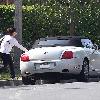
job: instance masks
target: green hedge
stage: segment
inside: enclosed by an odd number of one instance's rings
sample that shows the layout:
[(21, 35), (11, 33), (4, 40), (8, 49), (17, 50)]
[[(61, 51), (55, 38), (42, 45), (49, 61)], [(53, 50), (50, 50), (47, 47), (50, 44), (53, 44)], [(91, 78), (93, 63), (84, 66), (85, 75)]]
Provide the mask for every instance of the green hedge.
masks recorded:
[(24, 6), (23, 9), (23, 24), (24, 22), (23, 26), (24, 30), (23, 29), (24, 36), (23, 34), (24, 38), (27, 37), (27, 40), (30, 41), (31, 41), (32, 38), (33, 40), (39, 37), (51, 36), (60, 35), (67, 35), (68, 27), (68, 21), (67, 16), (68, 16), (66, 12), (67, 12), (67, 8), (62, 6), (58, 3), (55, 4), (57, 5), (49, 3), (48, 5), (43, 5), (41, 6), (38, 4), (31, 6)]
[[(29, 47), (33, 44), (34, 40), (40, 37), (50, 36), (61, 35), (69, 35), (69, 26), (70, 18), (72, 18), (72, 19), (75, 24), (75, 31), (76, 31), (75, 35), (84, 35), (90, 37), (97, 42), (98, 42), (97, 39), (99, 35), (100, 31), (100, 8), (99, 3), (95, 2), (91, 0), (90, 2), (85, 2), (85, 4), (83, 5), (78, 2), (78, 0), (73, 0), (73, 2), (69, 3), (69, 5), (64, 2), (63, 1), (64, 0), (59, 0), (59, 2), (57, 2), (57, 0), (48, 0), (48, 2), (40, 4), (41, 3), (37, 3), (33, 5), (29, 6), (23, 6), (23, 42), (24, 46)], [(15, 9), (14, 5), (0, 5), (0, 30), (1, 32), (5, 30), (7, 27), (15, 25), (14, 24), (14, 9)], [(61, 4), (60, 1), (62, 1), (63, 2)], [(69, 7), (70, 4), (70, 9)]]
[(0, 5), (0, 32), (4, 31), (7, 27), (12, 27), (14, 24), (14, 5), (6, 5), (8, 6), (4, 5)]
[[(67, 35), (68, 27), (68, 21), (67, 16), (68, 16), (66, 12), (67, 12), (67, 8), (62, 6), (58, 3), (56, 1), (56, 5), (51, 3), (51, 1), (49, 4), (45, 5), (41, 5), (41, 6), (38, 4), (30, 6), (23, 6), (23, 44), (28, 47), (29, 45), (29, 47), (33, 44), (34, 40), (40, 37), (50, 36), (61, 35)], [(1, 18), (0, 19), (1, 24), (0, 31), (4, 31), (7, 27), (15, 25), (14, 24), (14, 6), (12, 5), (1, 5), (0, 8), (0, 13), (2, 13), (3, 14)]]

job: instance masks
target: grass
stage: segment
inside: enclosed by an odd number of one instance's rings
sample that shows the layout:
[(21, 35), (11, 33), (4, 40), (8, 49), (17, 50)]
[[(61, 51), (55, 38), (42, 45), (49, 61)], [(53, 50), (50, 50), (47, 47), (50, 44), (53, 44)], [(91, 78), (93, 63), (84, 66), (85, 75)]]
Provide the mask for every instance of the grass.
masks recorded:
[[(11, 79), (10, 75), (11, 77), (9, 70), (1, 72), (0, 73), (0, 80), (10, 80)], [(21, 76), (18, 72), (16, 75), (17, 78), (21, 77)]]
[(8, 72), (1, 72), (0, 75), (0, 80), (10, 80), (10, 73)]

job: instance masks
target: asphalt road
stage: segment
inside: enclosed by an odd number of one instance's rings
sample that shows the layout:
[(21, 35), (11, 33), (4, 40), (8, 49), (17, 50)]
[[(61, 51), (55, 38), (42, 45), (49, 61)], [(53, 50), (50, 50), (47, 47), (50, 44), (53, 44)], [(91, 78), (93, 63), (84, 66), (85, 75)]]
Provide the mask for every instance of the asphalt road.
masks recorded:
[(31, 85), (27, 86), (23, 85), (17, 86), (5, 86), (0, 88), (0, 100), (100, 100), (100, 82), (90, 82), (86, 83), (80, 82), (74, 82), (70, 83), (61, 83), (51, 84), (35, 85)]

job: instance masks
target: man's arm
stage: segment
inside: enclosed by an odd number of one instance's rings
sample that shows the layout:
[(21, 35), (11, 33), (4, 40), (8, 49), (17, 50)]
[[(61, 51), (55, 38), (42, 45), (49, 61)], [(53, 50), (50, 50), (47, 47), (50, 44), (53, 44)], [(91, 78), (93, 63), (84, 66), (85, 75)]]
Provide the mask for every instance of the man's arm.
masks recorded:
[(20, 44), (19, 44), (17, 40), (15, 39), (14, 45), (23, 51), (27, 52), (28, 50)]

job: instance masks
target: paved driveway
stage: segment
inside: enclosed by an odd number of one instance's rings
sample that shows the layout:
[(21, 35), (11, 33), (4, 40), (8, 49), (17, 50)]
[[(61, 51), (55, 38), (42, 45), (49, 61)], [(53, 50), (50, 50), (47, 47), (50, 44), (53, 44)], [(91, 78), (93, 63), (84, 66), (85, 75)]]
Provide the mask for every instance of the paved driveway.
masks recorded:
[(40, 85), (36, 85), (30, 86), (32, 85), (27, 86), (23, 85), (19, 86), (8, 87), (4, 86), (6, 87), (1, 87), (0, 90), (0, 100), (100, 100), (100, 82), (91, 82), (87, 83), (79, 82), (72, 82), (74, 83), (69, 83), (59, 84), (61, 83), (53, 84), (48, 84)]

